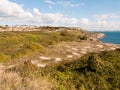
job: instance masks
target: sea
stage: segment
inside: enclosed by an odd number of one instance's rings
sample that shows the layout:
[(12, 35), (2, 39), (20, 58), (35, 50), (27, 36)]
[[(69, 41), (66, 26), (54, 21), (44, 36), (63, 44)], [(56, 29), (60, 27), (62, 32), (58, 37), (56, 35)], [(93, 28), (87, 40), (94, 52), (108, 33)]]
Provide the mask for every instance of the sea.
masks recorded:
[(100, 39), (102, 42), (111, 43), (116, 44), (120, 44), (120, 31), (101, 31), (103, 32), (100, 32), (105, 34), (105, 37)]
[[(120, 46), (120, 31), (98, 31), (97, 32), (102, 33), (106, 34), (105, 35), (105, 37), (101, 38), (100, 41), (107, 43), (119, 44)], [(93, 31), (94, 32), (95, 32), (97, 31)]]

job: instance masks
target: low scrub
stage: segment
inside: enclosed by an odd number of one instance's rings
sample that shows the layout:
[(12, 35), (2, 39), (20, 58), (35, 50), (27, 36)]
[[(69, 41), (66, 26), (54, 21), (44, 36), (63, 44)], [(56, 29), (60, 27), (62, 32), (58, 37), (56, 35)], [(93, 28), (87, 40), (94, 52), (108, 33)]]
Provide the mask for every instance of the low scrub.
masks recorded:
[(53, 90), (119, 90), (120, 88), (120, 77), (119, 79), (120, 71), (120, 49), (118, 49), (114, 51), (105, 51), (98, 53), (92, 53), (88, 54), (77, 60), (72, 61), (68, 62), (69, 61), (62, 61), (64, 62), (49, 65), (44, 68), (39, 68), (33, 65), (30, 61), (26, 62), (25, 62), (18, 67), (15, 67), (9, 71), (14, 71), (18, 73), (20, 73), (21, 77), (38, 78), (45, 78), (49, 81), (54, 84)]
[(62, 90), (119, 90), (120, 88), (120, 77), (119, 79), (120, 71), (120, 50), (116, 50), (114, 51), (107, 51), (96, 54), (96, 53), (89, 54), (85, 56), (84, 56), (80, 59), (75, 61), (69, 62), (62, 62), (61, 64), (55, 65), (49, 66), (44, 69), (42, 73), (46, 76), (47, 75), (54, 79), (58, 82), (58, 90), (61, 90), (62, 87)]

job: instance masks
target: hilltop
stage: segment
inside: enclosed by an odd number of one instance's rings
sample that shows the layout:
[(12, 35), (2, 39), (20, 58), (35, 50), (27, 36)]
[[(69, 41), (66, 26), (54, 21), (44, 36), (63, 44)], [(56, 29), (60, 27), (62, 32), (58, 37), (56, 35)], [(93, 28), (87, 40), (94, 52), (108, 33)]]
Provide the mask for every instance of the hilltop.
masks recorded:
[[(77, 90), (80, 88), (85, 88), (79, 90), (88, 90), (88, 88), (95, 88), (92, 90), (97, 90), (100, 89), (100, 85), (97, 89), (96, 84), (95, 84), (91, 81), (93, 84), (93, 86), (87, 87), (85, 83), (79, 82), (75, 79), (75, 84), (73, 84), (74, 82), (73, 77), (74, 79), (76, 74), (79, 81), (80, 80), (81, 80), (77, 72), (83, 73), (79, 75), (87, 75), (83, 72), (89, 73), (89, 71), (94, 73), (98, 73), (100, 67), (100, 73), (102, 73), (103, 67), (107, 67), (105, 64), (113, 65), (112, 64), (110, 61), (106, 62), (103, 60), (108, 58), (103, 53), (107, 54), (111, 53), (115, 54), (113, 58), (113, 59), (117, 59), (119, 63), (119, 57), (116, 56), (119, 55), (119, 50), (120, 46), (114, 44), (104, 43), (98, 40), (103, 37), (104, 37), (104, 34), (100, 33), (95, 33), (89, 32), (80, 28), (57, 27), (53, 27), (47, 26), (48, 27), (41, 26), (43, 27), (31, 26), (1, 26), (0, 29), (0, 74), (5, 73), (6, 77), (2, 76), (5, 80), (9, 80), (9, 75), (12, 76), (18, 77), (16, 81), (20, 80), (18, 86), (13, 85), (14, 87), (8, 85), (7, 88), (15, 88), (19, 87), (21, 89), (15, 89), (18, 90), (25, 90), (26, 88), (29, 90), (39, 90), (38, 88), (42, 88), (40, 90), (48, 90), (54, 88), (53, 90), (57, 87), (57, 90), (70, 90)], [(22, 79), (24, 78), (25, 79), (24, 84), (27, 85), (25, 89), (22, 84)], [(27, 80), (29, 80), (33, 79), (34, 77), (36, 81), (28, 83)], [(89, 63), (90, 57), (94, 58), (93, 59), (93, 62)], [(88, 66), (92, 63), (94, 67), (90, 66), (90, 68), (86, 66), (87, 64)], [(37, 84), (38, 86), (31, 85), (31, 83)], [(83, 63), (83, 66), (79, 66), (79, 63)], [(69, 83), (69, 87), (67, 87), (66, 83)], [(108, 69), (112, 68), (113, 69), (115, 69), (111, 67), (109, 65)], [(45, 84), (41, 86), (42, 85), (37, 83), (43, 83)], [(109, 73), (105, 71), (106, 73), (105, 77), (107, 77), (107, 73)], [(84, 57), (86, 57), (85, 62), (84, 64)], [(118, 65), (119, 68), (119, 66), (116, 62), (113, 64)], [(95, 71), (93, 70), (91, 68), (95, 68)], [(69, 82), (68, 78), (72, 80)], [(78, 72), (74, 71), (75, 70), (77, 70), (78, 68)], [(82, 68), (79, 72), (79, 68)], [(67, 75), (71, 75), (69, 76), (65, 78)], [(107, 85), (107, 82), (105, 82), (105, 85)], [(73, 89), (72, 89), (71, 85), (73, 85)], [(103, 65), (99, 67), (100, 66), (98, 64)], [(76, 86), (78, 85), (76, 84), (82, 84), (80, 85)], [(108, 88), (109, 89), (110, 88), (106, 86), (106, 88)], [(55, 68), (60, 68), (61, 69), (57, 69)], [(53, 80), (54, 81), (49, 81), (49, 80)], [(69, 66), (65, 65), (69, 64)], [(65, 82), (63, 82), (64, 80), (65, 79)], [(53, 84), (51, 83), (56, 82)], [(116, 83), (120, 84), (119, 82)], [(75, 64), (78, 63), (78, 65)], [(118, 86), (115, 87), (118, 88)], [(95, 54), (90, 54), (93, 53)], [(43, 86), (44, 88), (41, 87)]]

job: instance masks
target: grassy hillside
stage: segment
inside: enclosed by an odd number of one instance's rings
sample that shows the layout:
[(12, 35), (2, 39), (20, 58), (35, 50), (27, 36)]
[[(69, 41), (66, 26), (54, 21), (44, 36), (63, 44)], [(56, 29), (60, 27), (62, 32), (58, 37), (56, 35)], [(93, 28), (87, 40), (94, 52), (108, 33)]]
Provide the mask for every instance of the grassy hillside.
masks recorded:
[(40, 31), (36, 32), (38, 31), (26, 32), (0, 32), (0, 62), (4, 62), (4, 61), (18, 58), (22, 56), (24, 56), (36, 51), (39, 52), (43, 52), (44, 48), (49, 48), (56, 44), (63, 42), (72, 41), (76, 41), (85, 40), (87, 38), (85, 34), (80, 31), (74, 31), (74, 34), (72, 29), (71, 31), (69, 30), (61, 30), (63, 31), (53, 32), (44, 32)]
[[(51, 30), (47, 31), (45, 27), (45, 31), (35, 31), (29, 32), (31, 31), (25, 32), (26, 31), (16, 32), (18, 31), (10, 32), (0, 32), (0, 86), (0, 90), (120, 90), (120, 77), (119, 79), (120, 71), (120, 49), (113, 50), (109, 50), (112, 46), (108, 45), (110, 47), (105, 46), (105, 44), (102, 43), (98, 41), (90, 41), (86, 40), (93, 34), (89, 33), (82, 30), (69, 30), (68, 28), (64, 28), (67, 30), (54, 31), (53, 28), (46, 27)], [(74, 52), (76, 58), (67, 58), (65, 59), (60, 57), (65, 54), (65, 57), (72, 55), (71, 52)], [(87, 49), (94, 50), (93, 53), (82, 54), (81, 52), (86, 50)], [(39, 61), (36, 63), (42, 65), (47, 62), (51, 62), (48, 64), (44, 64), (46, 65), (44, 68), (39, 67), (35, 64), (35, 61)], [(53, 57), (49, 60), (44, 59), (44, 60), (39, 58), (42, 58), (39, 56), (47, 56), (47, 55)], [(58, 60), (63, 59), (59, 62), (53, 61), (53, 59), (57, 57)], [(58, 59), (57, 55), (55, 56), (54, 54), (60, 54)], [(101, 51), (101, 49), (108, 50), (110, 51)], [(79, 55), (84, 55), (79, 58), (78, 54)], [(70, 43), (73, 43), (74, 41), (75, 45), (74, 45)], [(72, 45), (63, 45), (65, 44), (70, 44)], [(99, 48), (97, 47), (100, 46), (102, 45), (103, 46)], [(79, 49), (77, 48), (73, 48), (75, 47), (79, 47)], [(68, 52), (64, 53), (62, 52), (66, 51)], [(25, 60), (23, 60), (25, 56), (26, 57)], [(39, 62), (45, 62), (43, 63), (38, 63)], [(66, 43), (62, 44), (60, 44), (64, 42)], [(90, 45), (85, 45), (85, 44), (89, 44)], [(76, 42), (81, 42), (81, 45), (80, 43)], [(59, 53), (55, 52), (58, 51)], [(76, 53), (79, 52), (80, 54)], [(102, 48), (104, 46), (106, 47)], [(97, 45), (92, 45), (95, 44)], [(69, 47), (72, 46), (74, 47)], [(81, 50), (80, 52), (78, 51)], [(31, 61), (33, 60), (34, 62)]]

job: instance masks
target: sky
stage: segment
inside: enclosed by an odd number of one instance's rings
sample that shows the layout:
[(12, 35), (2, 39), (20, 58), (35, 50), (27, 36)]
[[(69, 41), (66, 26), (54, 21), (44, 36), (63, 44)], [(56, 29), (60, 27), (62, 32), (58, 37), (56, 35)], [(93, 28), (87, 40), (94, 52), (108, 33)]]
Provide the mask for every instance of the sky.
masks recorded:
[(56, 26), (75, 27), (80, 27), (89, 30), (107, 30), (112, 31), (119, 30), (120, 32), (120, 0), (0, 0), (0, 25), (30, 25), (49, 26)]

